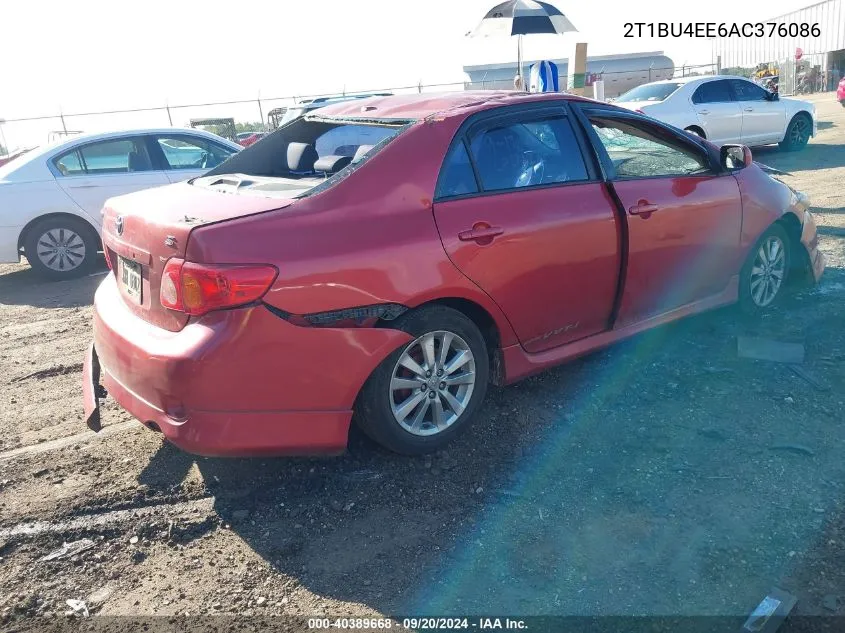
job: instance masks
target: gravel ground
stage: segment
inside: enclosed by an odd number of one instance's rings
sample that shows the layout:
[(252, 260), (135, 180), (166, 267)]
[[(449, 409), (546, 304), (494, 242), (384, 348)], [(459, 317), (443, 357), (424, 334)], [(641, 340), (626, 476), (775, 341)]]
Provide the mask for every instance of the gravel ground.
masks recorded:
[[(360, 616), (386, 614), (744, 615), (775, 585), (799, 598), (794, 614), (845, 615), (845, 473), (843, 427), (845, 388), (845, 112), (829, 94), (816, 97), (821, 131), (804, 152), (786, 155), (771, 147), (754, 151), (757, 160), (791, 173), (783, 179), (812, 197), (828, 267), (821, 286), (792, 295), (778, 311), (757, 323), (744, 322), (731, 307), (667, 326), (508, 388), (492, 390), (474, 428), (446, 451), (420, 459), (393, 456), (354, 434), (348, 452), (340, 458), (227, 460), (194, 458), (166, 444), (108, 401), (103, 412), (105, 432), (94, 438), (82, 424), (80, 361), (90, 336), (91, 302), (100, 275), (63, 283), (40, 283), (25, 265), (0, 265), (0, 625), (26, 626), (29, 616), (66, 613), (68, 599), (83, 600), (92, 615), (146, 616), (191, 614)], [(742, 359), (735, 353), (739, 334), (804, 344), (804, 379), (783, 364)], [(87, 550), (43, 561), (57, 547), (84, 539)]]

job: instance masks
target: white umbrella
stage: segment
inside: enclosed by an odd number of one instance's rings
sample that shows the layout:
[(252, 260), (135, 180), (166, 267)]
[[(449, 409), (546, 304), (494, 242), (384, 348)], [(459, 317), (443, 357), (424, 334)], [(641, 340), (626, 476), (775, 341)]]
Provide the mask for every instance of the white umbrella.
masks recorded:
[(576, 28), (560, 10), (550, 4), (533, 0), (510, 0), (496, 6), (489, 11), (475, 30), (468, 34), (472, 37), (501, 36), (518, 36), (518, 77), (524, 77), (522, 70), (522, 41), (523, 35), (537, 34), (557, 34), (561, 35), (567, 32), (577, 32)]

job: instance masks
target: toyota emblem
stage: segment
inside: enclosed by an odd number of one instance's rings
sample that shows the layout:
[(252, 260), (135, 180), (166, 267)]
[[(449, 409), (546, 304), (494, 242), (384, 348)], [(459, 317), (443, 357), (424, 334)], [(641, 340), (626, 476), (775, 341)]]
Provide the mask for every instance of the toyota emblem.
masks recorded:
[(124, 220), (123, 216), (117, 216), (115, 220), (115, 226), (117, 235), (122, 235), (124, 228)]

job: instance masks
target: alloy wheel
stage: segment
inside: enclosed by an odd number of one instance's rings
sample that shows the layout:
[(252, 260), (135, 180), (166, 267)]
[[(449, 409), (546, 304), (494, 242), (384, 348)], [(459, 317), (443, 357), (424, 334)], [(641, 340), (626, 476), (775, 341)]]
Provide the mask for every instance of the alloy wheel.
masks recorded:
[(395, 419), (403, 429), (414, 435), (429, 436), (442, 432), (455, 423), (469, 404), (476, 384), (476, 365), (475, 358), (467, 342), (455, 333), (446, 331), (436, 331), (424, 334), (408, 345), (399, 358), (392, 372), (389, 390), (390, 406)]
[(54, 271), (63, 272), (70, 271), (76, 268), (85, 260), (86, 252), (85, 243), (81, 236), (71, 229), (63, 228), (55, 228), (45, 231), (37, 240), (37, 257), (46, 267)]
[(803, 116), (796, 118), (790, 129), (790, 142), (795, 145), (800, 145), (804, 143), (809, 139), (808, 126), (807, 122)]
[(783, 283), (786, 270), (786, 254), (785, 245), (777, 235), (771, 235), (760, 245), (751, 269), (750, 280), (750, 294), (753, 301), (758, 307), (763, 308), (771, 304), (777, 295)]

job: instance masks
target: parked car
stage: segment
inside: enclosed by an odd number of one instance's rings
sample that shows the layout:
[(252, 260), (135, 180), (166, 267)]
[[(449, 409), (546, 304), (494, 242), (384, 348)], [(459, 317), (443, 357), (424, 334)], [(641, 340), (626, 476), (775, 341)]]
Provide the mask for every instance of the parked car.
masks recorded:
[(803, 148), (817, 130), (815, 107), (812, 103), (796, 99), (782, 98), (745, 78), (730, 76), (707, 76), (666, 80), (642, 85), (621, 96), (614, 102), (623, 107), (643, 113), (709, 140), (717, 144), (740, 143), (751, 146), (779, 143), (782, 149), (791, 151)]
[(837, 88), (836, 95), (837, 99), (844, 108), (845, 106), (845, 76), (840, 81)]
[(265, 133), (261, 132), (256, 132), (243, 132), (237, 134), (237, 143), (243, 147), (247, 147), (253, 144), (265, 136)]
[(281, 107), (271, 110), (268, 114), (268, 126), (271, 131), (276, 129), (313, 111), (331, 105), (351, 101), (356, 101), (376, 96), (389, 96), (393, 93), (372, 93), (370, 94), (342, 95), (321, 97), (301, 100), (295, 105), (288, 107)]
[(697, 312), (736, 302), (752, 313), (769, 309), (783, 293), (786, 280), (817, 281), (824, 267), (807, 198), (763, 172), (744, 145), (719, 147), (651, 118), (614, 106), (557, 93), (468, 92), (396, 96), (335, 105), (297, 120), (198, 179), (112, 199), (106, 204), (103, 235), (111, 273), (95, 292), (93, 340), (83, 363), (84, 406), (89, 427), (99, 429), (99, 396), (103, 386), (125, 410), (184, 450), (209, 456), (336, 452), (344, 450), (353, 413), (360, 428), (389, 449), (410, 455), (439, 449), (467, 426), (483, 402), (489, 382), (505, 385), (636, 333)]
[(3, 211), (0, 227), (0, 262), (17, 262), (23, 253), (32, 268), (44, 277), (60, 280), (80, 275), (89, 270), (101, 248), (99, 234), (103, 204), (110, 197), (195, 177), (220, 164), (242, 147), (203, 130), (167, 128), (71, 136), (58, 143), (34, 149), (0, 167), (0, 207)]

